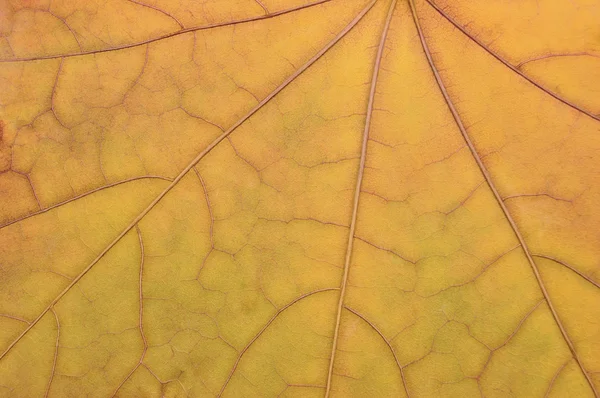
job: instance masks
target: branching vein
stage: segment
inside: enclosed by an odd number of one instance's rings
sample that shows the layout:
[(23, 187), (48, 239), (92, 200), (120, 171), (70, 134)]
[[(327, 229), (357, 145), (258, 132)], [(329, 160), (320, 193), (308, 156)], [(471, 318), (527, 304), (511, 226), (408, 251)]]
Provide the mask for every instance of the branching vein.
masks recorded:
[(523, 63), (517, 66), (511, 64), (497, 53), (491, 49), (480, 40), (471, 34), (462, 26), (431, 0), (424, 0), (442, 16), (480, 47), (504, 65), (533, 85), (559, 101), (580, 112), (596, 120), (600, 121), (600, 116), (596, 115), (565, 99), (540, 84), (522, 72), (519, 68)]
[(69, 283), (62, 292), (57, 295), (49, 304), (22, 332), (18, 337), (11, 342), (0, 356), (1, 361), (21, 339), (29, 332), (56, 303), (60, 301), (65, 294), (74, 286), (130, 231), (183, 179), (192, 168), (221, 142), (224, 140), (234, 131), (300, 75), (319, 59), (351, 30), (364, 16), (373, 6), (377, 0), (371, 0), (351, 22), (347, 25), (328, 43), (304, 64), (285, 80), (245, 115), (219, 136), (193, 159), (149, 205), (118, 235), (84, 268), (82, 272)]
[(588, 373), (584, 367), (575, 349), (573, 344), (564, 327), (550, 298), (537, 266), (533, 259), (529, 249), (508, 209), (504, 203), (488, 171), (474, 145), (448, 93), (438, 70), (435, 65), (430, 51), (424, 36), (415, 7), (414, 0), (409, 0), (412, 15), (422, 46), (423, 50), (439, 88), (455, 121), (477, 164), (505, 217), (512, 229), (521, 246), (534, 274), (540, 289), (548, 305), (565, 341), (587, 380), (596, 397), (598, 396), (597, 392)]
[(368, 324), (372, 329), (376, 331), (378, 335), (382, 338), (390, 350), (394, 358), (396, 364), (400, 372), (403, 384), (404, 389), (406, 393), (407, 397), (410, 397), (407, 387), (403, 367), (401, 364), (391, 343), (377, 327), (370, 321), (364, 316), (358, 312), (346, 306), (344, 308), (355, 315), (360, 318)]

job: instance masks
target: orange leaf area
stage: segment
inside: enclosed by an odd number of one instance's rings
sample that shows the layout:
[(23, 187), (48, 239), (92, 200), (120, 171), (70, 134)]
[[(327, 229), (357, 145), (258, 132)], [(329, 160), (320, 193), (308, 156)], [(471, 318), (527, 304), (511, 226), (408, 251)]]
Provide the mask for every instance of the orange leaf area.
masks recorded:
[(479, 0), (91, 0), (0, 0), (0, 397), (599, 397), (600, 387), (600, 7), (598, 0), (526, 0), (518, 2)]

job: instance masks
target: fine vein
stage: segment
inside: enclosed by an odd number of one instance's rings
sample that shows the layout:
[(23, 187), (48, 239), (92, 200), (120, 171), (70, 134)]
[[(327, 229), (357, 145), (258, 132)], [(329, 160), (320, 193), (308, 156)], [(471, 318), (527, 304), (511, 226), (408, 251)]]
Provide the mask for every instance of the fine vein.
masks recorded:
[(432, 56), (426, 41), (417, 15), (414, 0), (409, 0), (413, 20), (419, 36), (422, 47), (438, 86), (453, 117), (478, 166), (503, 213), (510, 225), (530, 265), (538, 284), (559, 329), (572, 354), (582, 371), (596, 397), (598, 397), (596, 389), (582, 363), (553, 305), (541, 276), (528, 247), (509, 211), (495, 186), (489, 173), (477, 151), (448, 93), (437, 68), (434, 63)]
[(345, 306), (344, 308), (355, 315), (360, 318), (370, 326), (384, 341), (390, 350), (394, 358), (396, 364), (400, 372), (403, 384), (404, 390), (406, 393), (407, 397), (410, 397), (407, 387), (403, 367), (401, 364), (391, 343), (377, 327), (369, 320), (364, 316), (358, 312), (351, 308)]
[(209, 256), (215, 250), (214, 237), (214, 221), (215, 221), (209, 197), (208, 190), (204, 181), (196, 166), (193, 169), (202, 187), (206, 204), (208, 210), (210, 221), (209, 229), (210, 249), (205, 255), (203, 259), (202, 263), (198, 271), (196, 279), (199, 280), (201, 270), (203, 269)]
[(339, 334), (341, 315), (343, 307), (349, 271), (356, 225), (359, 200), (364, 171), (369, 133), (374, 100), (381, 60), (385, 44), (386, 37), (397, 0), (393, 0), (390, 6), (380, 40), (373, 70), (365, 123), (362, 142), (361, 154), (354, 195), (351, 220), (344, 265), (344, 269), (340, 288), (340, 292), (337, 309), (334, 333), (331, 353), (327, 379), (325, 397), (329, 396), (331, 389), (331, 383)]
[(590, 283), (598, 288), (600, 288), (600, 284), (594, 280), (590, 277), (584, 274), (578, 270), (574, 267), (564, 262), (553, 257), (548, 256), (539, 254), (532, 254), (533, 258), (534, 257), (544, 258), (552, 261), (570, 270), (578, 275)]
[(146, 4), (136, 0), (127, 0), (132, 3), (154, 10), (168, 17), (174, 21), (178, 24), (180, 28), (184, 29), (184, 25), (173, 15), (155, 6), (148, 4)]
[(0, 229), (4, 228), (8, 226), (49, 211), (56, 208), (61, 207), (67, 204), (105, 189), (111, 188), (119, 185), (138, 180), (149, 179), (158, 179), (167, 181), (171, 181), (173, 180), (167, 177), (148, 175), (150, 176), (140, 176), (131, 178), (116, 182), (93, 189), (89, 191), (55, 204), (29, 214), (19, 218), (9, 221), (4, 224), (0, 225)]
[(153, 201), (109, 244), (97, 256), (78, 276), (74, 278), (70, 284), (66, 286), (64, 290), (53, 299), (50, 303), (23, 331), (5, 350), (0, 356), (1, 361), (10, 351), (42, 318), (82, 277), (87, 274), (100, 259), (111, 249), (161, 201), (198, 162), (203, 158), (215, 147), (280, 92), (327, 52), (331, 48), (354, 27), (373, 6), (377, 0), (371, 0), (361, 12), (347, 25), (328, 43), (318, 52), (303, 65), (298, 69), (246, 114), (227, 130), (219, 136), (193, 159)]
[(57, 361), (60, 337), (60, 323), (56, 312), (54, 308), (51, 308), (51, 312), (53, 313), (55, 319), (57, 331), (56, 333), (55, 350), (53, 358), (53, 362), (51, 372), (45, 393), (44, 397), (48, 397), (54, 377), (56, 370)]
[(233, 21), (216, 23), (207, 25), (187, 28), (183, 29), (140, 42), (118, 46), (110, 48), (65, 54), (59, 54), (46, 56), (5, 59), (0, 59), (0, 62), (17, 62), (63, 58), (88, 55), (122, 50), (136, 47), (188, 33), (193, 32), (246, 23), (271, 18), (290, 13), (332, 1), (330, 0), (319, 0), (314, 2), (275, 12), (268, 14), (251, 17)]
[(247, 351), (250, 347), (279, 316), (283, 312), (295, 304), (304, 299), (318, 293), (336, 290), (340, 290), (337, 288), (325, 288), (306, 293), (298, 297), (279, 309), (275, 313), (266, 323), (259, 331), (241, 351), (239, 351), (238, 355), (234, 364), (228, 375), (228, 376), (221, 389), (217, 397), (221, 397), (239, 364), (243, 356)]
[(556, 380), (563, 370), (567, 365), (570, 361), (570, 359), (567, 361), (557, 370), (549, 384), (548, 388), (545, 395), (544, 394), (544, 398), (547, 398), (550, 394), (554, 386), (554, 384)]
[(119, 385), (114, 392), (111, 397), (114, 397), (122, 387), (131, 377), (139, 367), (139, 366), (144, 365), (144, 359), (148, 349), (148, 343), (143, 330), (143, 284), (144, 258), (145, 260), (143, 237), (140, 229), (138, 225), (135, 226), (137, 232), (140, 251), (140, 263), (138, 283), (138, 295), (139, 303), (138, 322), (138, 326), (143, 345), (142, 353), (138, 362), (131, 370), (125, 378)]

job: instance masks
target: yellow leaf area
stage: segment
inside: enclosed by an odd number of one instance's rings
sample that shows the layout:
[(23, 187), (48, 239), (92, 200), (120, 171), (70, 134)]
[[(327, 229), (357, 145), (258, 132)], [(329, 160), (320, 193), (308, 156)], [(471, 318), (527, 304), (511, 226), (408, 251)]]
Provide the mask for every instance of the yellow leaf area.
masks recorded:
[(0, 397), (598, 397), (600, 374), (600, 3), (596, 0), (525, 0), (517, 2), (480, 0), (205, 0), (0, 0)]

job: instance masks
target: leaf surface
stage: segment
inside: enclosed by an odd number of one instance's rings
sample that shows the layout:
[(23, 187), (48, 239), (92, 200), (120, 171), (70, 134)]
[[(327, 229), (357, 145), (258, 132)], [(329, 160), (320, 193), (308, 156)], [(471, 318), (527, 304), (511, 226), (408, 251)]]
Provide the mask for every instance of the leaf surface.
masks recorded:
[(0, 2), (0, 397), (196, 397), (335, 396), (478, 397), (597, 397), (600, 389), (600, 105), (600, 4), (593, 0), (508, 2), (423, 0), (277, 1), (273, 0), (167, 1), (19, 1)]

